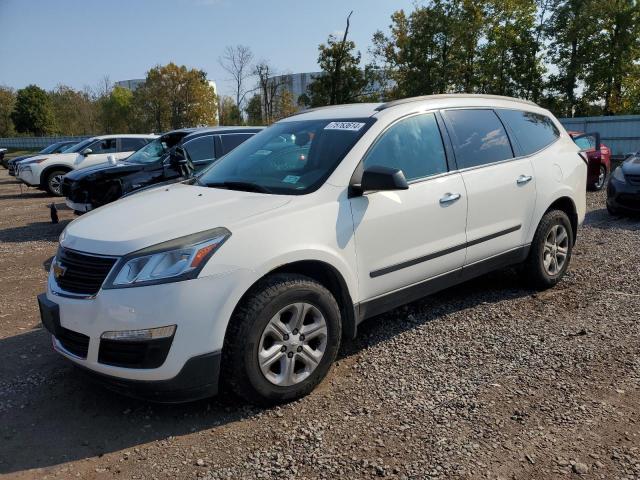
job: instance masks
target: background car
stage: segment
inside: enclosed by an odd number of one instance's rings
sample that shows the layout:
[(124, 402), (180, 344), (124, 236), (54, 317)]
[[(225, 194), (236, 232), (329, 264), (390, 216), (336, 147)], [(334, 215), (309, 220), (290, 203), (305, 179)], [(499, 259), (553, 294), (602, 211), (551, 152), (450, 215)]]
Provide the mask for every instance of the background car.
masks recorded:
[(16, 176), (25, 184), (47, 190), (52, 195), (61, 196), (62, 177), (71, 170), (106, 163), (108, 156), (113, 156), (117, 159), (124, 159), (157, 137), (157, 135), (146, 135), (124, 134), (122, 135), (108, 135), (93, 137), (81, 142), (62, 153), (50, 155), (39, 155), (20, 162)]
[(622, 165), (615, 169), (609, 181), (607, 188), (607, 210), (613, 215), (618, 215), (624, 213), (633, 213), (640, 214), (640, 154), (636, 154), (623, 162)]
[(6, 167), (4, 159), (5, 155), (7, 151), (7, 149), (5, 148), (0, 148), (0, 163), (4, 166)]
[(18, 162), (31, 158), (37, 155), (48, 154), (54, 154), (61, 153), (68, 149), (79, 142), (75, 140), (71, 141), (67, 141), (57, 142), (50, 145), (46, 147), (37, 153), (33, 153), (12, 158), (3, 163), (6, 168), (8, 168), (10, 175), (15, 176), (15, 167)]
[(199, 171), (261, 130), (259, 127), (217, 127), (213, 128), (182, 129), (169, 132), (156, 139), (117, 165), (105, 165), (72, 171), (64, 177), (61, 191), (66, 198), (66, 204), (76, 212), (86, 212), (111, 202), (126, 194), (164, 182), (175, 182), (191, 175), (193, 171), (185, 173), (171, 155), (177, 146), (182, 146), (193, 164), (193, 170)]
[(605, 145), (600, 142), (600, 137), (598, 133), (585, 133), (573, 131), (568, 131), (569, 135), (573, 138), (576, 144), (586, 153), (589, 163), (587, 182), (587, 186), (590, 190), (599, 191), (606, 185), (606, 180), (611, 170), (611, 150)]

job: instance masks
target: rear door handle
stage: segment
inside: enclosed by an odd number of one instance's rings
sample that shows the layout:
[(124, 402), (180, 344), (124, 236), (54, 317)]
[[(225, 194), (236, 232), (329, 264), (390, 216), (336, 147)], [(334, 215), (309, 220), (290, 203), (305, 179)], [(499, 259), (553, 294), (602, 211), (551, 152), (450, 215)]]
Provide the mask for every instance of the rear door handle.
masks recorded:
[(460, 199), (461, 195), (458, 193), (447, 193), (439, 200), (440, 204), (445, 205), (451, 204), (452, 203)]
[(532, 176), (528, 175), (520, 175), (517, 179), (517, 183), (518, 185), (522, 185), (526, 184), (532, 180), (533, 178)]

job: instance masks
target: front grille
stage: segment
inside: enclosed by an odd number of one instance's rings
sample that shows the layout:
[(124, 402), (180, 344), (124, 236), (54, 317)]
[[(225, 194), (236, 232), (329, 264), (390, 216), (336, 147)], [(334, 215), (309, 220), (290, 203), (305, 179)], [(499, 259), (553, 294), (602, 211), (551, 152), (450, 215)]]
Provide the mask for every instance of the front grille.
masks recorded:
[(65, 350), (81, 358), (86, 358), (87, 356), (89, 345), (89, 337), (85, 335), (65, 328), (60, 326), (56, 330), (56, 338)]
[(173, 336), (167, 338), (138, 341), (119, 341), (106, 339), (102, 339), (100, 343), (98, 361), (104, 364), (127, 368), (134, 368), (147, 369), (160, 367), (164, 362), (168, 354), (173, 340)]
[(628, 182), (632, 185), (636, 186), (640, 186), (640, 175), (634, 174), (635, 175), (625, 174), (625, 177)]
[(62, 248), (59, 248), (56, 256), (57, 262), (64, 270), (63, 274), (56, 277), (57, 284), (65, 291), (78, 294), (94, 295), (99, 291), (103, 283), (116, 261), (115, 258), (95, 256), (82, 253)]

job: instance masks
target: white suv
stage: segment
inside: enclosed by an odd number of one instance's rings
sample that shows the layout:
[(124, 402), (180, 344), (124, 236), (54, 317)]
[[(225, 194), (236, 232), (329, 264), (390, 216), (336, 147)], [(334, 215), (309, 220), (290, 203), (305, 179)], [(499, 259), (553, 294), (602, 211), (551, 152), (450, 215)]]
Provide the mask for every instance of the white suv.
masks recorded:
[(551, 113), (529, 102), (494, 96), (445, 95), (403, 100), (384, 104), (359, 104), (316, 109), (286, 119), (257, 134), (190, 181), (150, 190), (121, 200), (76, 219), (64, 231), (48, 280), (47, 292), (38, 297), (43, 323), (52, 332), (54, 349), (119, 391), (163, 401), (176, 401), (214, 395), (221, 379), (252, 403), (285, 402), (309, 393), (326, 375), (343, 338), (352, 338), (362, 320), (495, 269), (521, 263), (524, 276), (538, 289), (555, 285), (567, 271), (578, 226), (584, 218), (587, 165), (574, 142)]
[(16, 177), (27, 185), (39, 187), (46, 190), (53, 195), (60, 196), (62, 179), (64, 175), (73, 169), (83, 168), (103, 164), (108, 161), (108, 156), (112, 156), (117, 160), (126, 158), (158, 136), (156, 135), (122, 134), (124, 135), (106, 135), (89, 138), (62, 153), (38, 155), (21, 162), (17, 166)]

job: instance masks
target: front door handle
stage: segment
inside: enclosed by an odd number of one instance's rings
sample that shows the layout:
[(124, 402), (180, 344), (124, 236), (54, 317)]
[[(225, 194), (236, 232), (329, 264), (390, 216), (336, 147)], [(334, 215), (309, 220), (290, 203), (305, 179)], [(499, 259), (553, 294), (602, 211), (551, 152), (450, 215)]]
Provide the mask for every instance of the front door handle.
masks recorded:
[(451, 203), (455, 202), (461, 198), (461, 195), (458, 193), (447, 193), (439, 200), (440, 204), (445, 205), (451, 204)]
[(517, 183), (518, 185), (522, 185), (526, 184), (532, 180), (533, 178), (532, 176), (528, 175), (520, 175), (517, 179)]

